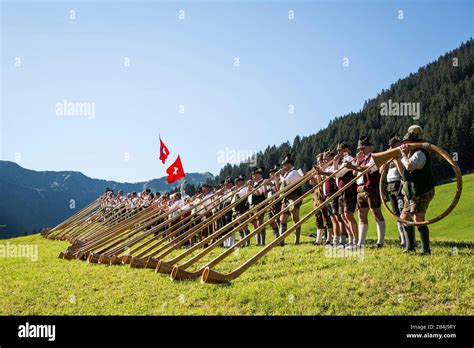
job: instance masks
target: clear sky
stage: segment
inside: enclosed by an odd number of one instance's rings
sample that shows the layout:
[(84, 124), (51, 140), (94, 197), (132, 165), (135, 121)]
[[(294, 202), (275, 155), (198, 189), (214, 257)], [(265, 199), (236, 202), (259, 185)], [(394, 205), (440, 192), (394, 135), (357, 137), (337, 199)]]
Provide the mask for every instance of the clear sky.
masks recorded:
[[(166, 167), (158, 159), (160, 133), (171, 153), (168, 164), (180, 153), (185, 172), (208, 171), (216, 174), (222, 166), (222, 152), (257, 150), (301, 136), (312, 134), (325, 127), (331, 119), (362, 108), (363, 103), (394, 82), (432, 61), (473, 36), (473, 1), (202, 1), (183, 2), (137, 1), (49, 1), (7, 1), (1, 3), (1, 77), (0, 158), (16, 162), (26, 168), (38, 170), (78, 170), (91, 177), (133, 182), (164, 176)], [(65, 101), (96, 107), (94, 115), (61, 115), (56, 104)], [(290, 105), (294, 105), (294, 114), (289, 113)], [(347, 56), (349, 65), (343, 65)]]

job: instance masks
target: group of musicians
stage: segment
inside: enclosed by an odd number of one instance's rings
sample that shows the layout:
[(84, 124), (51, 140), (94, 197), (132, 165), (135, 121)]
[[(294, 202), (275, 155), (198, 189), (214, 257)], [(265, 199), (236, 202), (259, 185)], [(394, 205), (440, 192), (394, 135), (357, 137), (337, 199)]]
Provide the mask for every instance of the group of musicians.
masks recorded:
[[(323, 181), (322, 186), (314, 191), (314, 206), (318, 206), (343, 189), (337, 199), (331, 199), (323, 209), (316, 211), (316, 237), (315, 244), (321, 244), (323, 237), (326, 237), (324, 243), (352, 249), (365, 245), (368, 229), (368, 212), (371, 211), (375, 220), (377, 231), (377, 239), (374, 248), (382, 248), (385, 241), (385, 221), (381, 210), (380, 183), (380, 168), (376, 167), (372, 156), (374, 144), (366, 136), (359, 138), (356, 157), (352, 157), (352, 150), (350, 145), (344, 141), (340, 142), (337, 147), (316, 156), (316, 174), (309, 183), (315, 185)], [(404, 221), (425, 222), (425, 214), (434, 195), (435, 182), (431, 169), (431, 157), (429, 152), (423, 149), (409, 151), (405, 142), (422, 141), (422, 128), (416, 124), (408, 128), (407, 134), (402, 138), (396, 133), (391, 134), (388, 143), (389, 148), (399, 147), (400, 155), (390, 162), (383, 190), (391, 203), (392, 211)], [(416, 246), (414, 226), (397, 221), (401, 245), (404, 252), (414, 251)], [(429, 230), (426, 225), (418, 227), (421, 243), (421, 255), (430, 255)], [(357, 207), (359, 223), (353, 218)]]
[[(115, 211), (138, 211), (151, 205), (160, 207), (161, 212), (169, 212), (170, 227), (183, 223), (183, 219), (191, 215), (195, 223), (181, 232), (182, 234), (203, 221), (212, 221), (189, 241), (189, 246), (219, 230), (223, 231), (220, 236), (235, 230), (240, 237), (240, 247), (250, 246), (250, 225), (259, 230), (256, 234), (256, 246), (266, 245), (266, 225), (271, 227), (274, 237), (278, 238), (286, 232), (290, 217), (294, 224), (298, 222), (303, 193), (300, 180), (315, 186), (313, 196), (316, 221), (315, 245), (326, 245), (353, 250), (364, 246), (369, 228), (368, 217), (369, 211), (374, 215), (377, 233), (375, 248), (383, 248), (385, 241), (385, 221), (381, 210), (380, 183), (380, 169), (375, 165), (373, 155), (374, 145), (366, 135), (359, 139), (355, 150), (347, 141), (340, 141), (335, 148), (316, 155), (313, 174), (305, 175), (301, 170), (296, 169), (291, 154), (286, 155), (279, 166), (275, 165), (268, 170), (269, 178), (264, 178), (264, 169), (256, 168), (251, 174), (251, 179), (246, 182), (246, 177), (241, 175), (233, 179), (229, 177), (214, 187), (204, 183), (191, 198), (182, 193), (155, 195), (147, 188), (139, 196), (135, 193), (124, 195), (121, 190), (116, 196), (110, 191), (103, 196), (106, 208)], [(392, 134), (388, 142), (389, 148), (399, 147), (400, 155), (390, 162), (383, 188), (394, 212), (404, 221), (424, 221), (426, 212), (434, 194), (435, 181), (432, 174), (430, 153), (423, 149), (411, 151), (404, 143), (422, 140), (422, 127), (415, 125), (410, 127), (403, 139), (397, 134)], [(401, 245), (405, 252), (414, 251), (416, 243), (414, 226), (397, 221)], [(421, 255), (430, 254), (428, 226), (418, 226), (421, 243)], [(232, 247), (236, 242), (236, 233), (231, 233), (221, 246)], [(300, 244), (301, 226), (294, 230), (294, 245)], [(265, 214), (270, 222), (265, 224)], [(358, 211), (358, 220), (353, 216)], [(279, 243), (284, 244), (284, 236)], [(218, 213), (220, 218), (213, 219)]]
[[(369, 227), (368, 213), (372, 213), (376, 224), (377, 238), (374, 248), (384, 247), (386, 224), (381, 208), (382, 201), (380, 195), (380, 169), (375, 164), (372, 155), (375, 146), (366, 135), (359, 139), (356, 149), (345, 141), (338, 142), (337, 147), (317, 155), (315, 159), (315, 175), (308, 180), (311, 185), (318, 185), (313, 194), (314, 207), (324, 206), (316, 211), (316, 229), (314, 245), (330, 244), (339, 248), (354, 249), (364, 247)], [(403, 220), (419, 222), (425, 220), (425, 214), (434, 195), (435, 182), (431, 170), (431, 157), (429, 152), (423, 149), (410, 151), (404, 142), (422, 141), (422, 127), (413, 124), (403, 138), (393, 133), (388, 140), (388, 148), (400, 147), (400, 155), (391, 161), (382, 188), (391, 204), (393, 212)], [(262, 167), (252, 171), (252, 177), (246, 185), (244, 176), (240, 176), (234, 181), (238, 189), (233, 201), (253, 190), (248, 200), (242, 202), (234, 208), (234, 214), (226, 221), (231, 221), (269, 197), (281, 195), (281, 187), (287, 186), (303, 177), (302, 171), (295, 168), (291, 155), (287, 155), (281, 163), (281, 168), (275, 166), (269, 170), (269, 178), (264, 179)], [(267, 211), (274, 237), (278, 237), (286, 231), (289, 217), (295, 223), (299, 221), (299, 212), (302, 201), (297, 199), (302, 195), (301, 187), (286, 195), (284, 200), (271, 206)], [(414, 226), (397, 222), (401, 246), (404, 252), (414, 251), (416, 244)], [(430, 254), (429, 231), (428, 226), (418, 226), (421, 243), (421, 255)], [(263, 227), (256, 237), (256, 245), (264, 245), (266, 240), (266, 231)], [(254, 230), (264, 223), (264, 213), (256, 213), (253, 223)], [(295, 229), (294, 244), (300, 244), (301, 227)], [(250, 232), (248, 227), (241, 227), (239, 231), (241, 239), (246, 237)], [(226, 240), (225, 246), (232, 246), (235, 242), (235, 236)], [(242, 246), (250, 245), (248, 239)], [(358, 211), (358, 222), (354, 215)], [(278, 219), (271, 219), (276, 215), (280, 215)], [(226, 184), (232, 179), (226, 178)]]

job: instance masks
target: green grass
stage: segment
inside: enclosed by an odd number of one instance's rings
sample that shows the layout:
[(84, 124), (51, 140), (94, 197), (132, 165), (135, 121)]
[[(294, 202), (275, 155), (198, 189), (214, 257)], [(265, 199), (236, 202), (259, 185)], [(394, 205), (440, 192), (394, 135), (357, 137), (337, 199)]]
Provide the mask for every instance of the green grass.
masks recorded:
[[(39, 261), (17, 258), (0, 258), (0, 271), (2, 275), (0, 286), (0, 315), (7, 315), (201, 315), (212, 314), (225, 315), (452, 315), (473, 315), (472, 271), (473, 267), (472, 206), (474, 175), (464, 176), (464, 189), (462, 199), (452, 214), (441, 222), (431, 227), (433, 256), (421, 257), (402, 254), (395, 240), (397, 235), (394, 221), (386, 215), (389, 241), (387, 247), (380, 250), (367, 248), (363, 258), (338, 258), (326, 256), (327, 249), (310, 245), (311, 239), (304, 236), (302, 245), (277, 247), (230, 285), (216, 285), (202, 284), (198, 281), (171, 282), (168, 277), (151, 271), (120, 266), (91, 265), (79, 260), (68, 261), (57, 258), (58, 253), (67, 247), (69, 243), (48, 240), (36, 235), (7, 240), (12, 244), (33, 244), (39, 247)], [(236, 252), (216, 267), (217, 271), (230, 271), (260, 249), (253, 246)], [(449, 204), (453, 189), (453, 183), (437, 187), (437, 192), (428, 215), (433, 216)], [(314, 218), (302, 227), (305, 235), (314, 231)], [(370, 224), (369, 239), (376, 237), (373, 219)], [(302, 208), (302, 213), (311, 209), (311, 202), (307, 201)], [(202, 260), (201, 265), (216, 253)]]

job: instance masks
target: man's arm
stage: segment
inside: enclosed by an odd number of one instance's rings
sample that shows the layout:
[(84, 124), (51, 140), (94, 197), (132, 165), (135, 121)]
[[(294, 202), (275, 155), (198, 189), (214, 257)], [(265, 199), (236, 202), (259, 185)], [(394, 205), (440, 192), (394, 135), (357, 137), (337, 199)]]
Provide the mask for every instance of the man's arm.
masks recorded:
[(422, 169), (424, 166), (426, 162), (426, 158), (425, 154), (421, 151), (417, 151), (410, 157), (408, 157), (409, 153), (409, 148), (404, 144), (400, 146), (400, 151), (402, 156), (401, 158), (401, 162), (403, 166), (406, 170), (411, 171), (417, 169)]

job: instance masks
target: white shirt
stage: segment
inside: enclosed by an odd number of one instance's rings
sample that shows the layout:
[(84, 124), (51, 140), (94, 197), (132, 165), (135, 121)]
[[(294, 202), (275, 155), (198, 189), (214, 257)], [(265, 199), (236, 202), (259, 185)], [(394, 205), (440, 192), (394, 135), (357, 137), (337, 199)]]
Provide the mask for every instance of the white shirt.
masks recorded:
[(226, 189), (226, 190), (223, 196), (223, 201), (226, 203), (231, 203), (232, 197), (232, 196), (234, 193), (232, 188), (230, 189)]
[(283, 176), (283, 179), (287, 185), (288, 185), (296, 181), (303, 176), (300, 172), (301, 171), (297, 170), (293, 167), (292, 169)]
[[(332, 173), (334, 172), (334, 167), (335, 166), (331, 165), (324, 169), (326, 170), (323, 171), (327, 172)], [(323, 195), (326, 196), (327, 196), (326, 191), (326, 185), (323, 185)]]
[(203, 200), (207, 200), (203, 203), (204, 211), (208, 212), (208, 208), (212, 203), (213, 205), (213, 198), (208, 198), (211, 197), (215, 194), (212, 192), (210, 192), (201, 199)]
[[(354, 159), (351, 155), (347, 154), (345, 154), (345, 155), (342, 159), (341, 163), (339, 164), (339, 168), (343, 166), (344, 163), (349, 163), (353, 161)], [(352, 170), (348, 168), (343, 168), (336, 174), (336, 178), (338, 178), (342, 177), (346, 174)]]
[(233, 199), (232, 197), (232, 204), (240, 198), (246, 195), (248, 191), (248, 187), (249, 186), (245, 185), (238, 191), (238, 197), (237, 199), (237, 195), (234, 195)]
[(193, 206), (192, 211), (191, 209), (192, 214), (196, 213), (197, 209), (198, 209), (197, 207), (201, 201), (203, 199), (199, 198), (195, 198), (197, 199), (193, 200), (192, 205)]
[(392, 166), (388, 169), (387, 176), (387, 182), (389, 183), (393, 182), (400, 181), (400, 175), (396, 166)]
[[(181, 208), (183, 206), (184, 202), (182, 199), (179, 199), (172, 204), (170, 208), (171, 210), (177, 208)], [(174, 217), (180, 214), (180, 209), (176, 209), (171, 215), (171, 217)]]
[(423, 168), (426, 162), (426, 156), (422, 151), (418, 150), (414, 152), (414, 153), (409, 159), (410, 162), (415, 170), (419, 170)]

